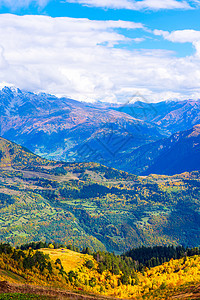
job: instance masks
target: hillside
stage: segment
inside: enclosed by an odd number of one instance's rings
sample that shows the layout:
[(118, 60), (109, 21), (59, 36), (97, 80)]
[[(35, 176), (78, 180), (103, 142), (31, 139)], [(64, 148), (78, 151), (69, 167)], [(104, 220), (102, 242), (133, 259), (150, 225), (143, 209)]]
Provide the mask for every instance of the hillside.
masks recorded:
[[(7, 154), (8, 145), (15, 148), (14, 153), (9, 156), (10, 161), (14, 161), (16, 152), (21, 161), (17, 166), (0, 168), (0, 220), (1, 224), (0, 235), (0, 242), (9, 242), (16, 245), (32, 241), (45, 240), (75, 245), (81, 248), (88, 246), (92, 249), (97, 249), (121, 252), (130, 248), (143, 245), (147, 246), (171, 244), (181, 244), (191, 246), (198, 246), (200, 229), (199, 204), (199, 192), (200, 172), (194, 172), (171, 176), (157, 176), (139, 177), (94, 163), (58, 163), (42, 160), (24, 149), (2, 138), (1, 148), (3, 161)], [(35, 163), (26, 164), (27, 156)]]
[(44, 167), (48, 165), (55, 165), (55, 162), (49, 161), (38, 156), (34, 154), (26, 148), (25, 148), (7, 140), (1, 137), (0, 138), (0, 168), (6, 168), (23, 169), (27, 168), (30, 169), (38, 166), (42, 166)]
[[(130, 257), (116, 256), (110, 253), (96, 253), (97, 260), (90, 255), (76, 253), (65, 248), (55, 249), (40, 249), (39, 251), (31, 249), (24, 251), (9, 246), (0, 244), (0, 290), (6, 298), (5, 293), (9, 293), (11, 299), (38, 299), (36, 295), (40, 295), (41, 299), (46, 295), (48, 299), (106, 299), (107, 297), (138, 300), (145, 299), (177, 299), (181, 298), (188, 299), (198, 299), (199, 295), (200, 265), (200, 255), (189, 256), (185, 255), (179, 259), (172, 259), (169, 261), (152, 268), (143, 268), (141, 272), (133, 267), (138, 265), (138, 261), (133, 261)], [(103, 256), (107, 262), (104, 270), (101, 268)], [(15, 293), (27, 295), (27, 298), (19, 298)], [(77, 256), (81, 257), (82, 262), (76, 263)], [(119, 261), (121, 270), (114, 268)], [(28, 298), (27, 292), (36, 296)], [(60, 255), (59, 259), (54, 258)], [(68, 264), (64, 264), (67, 260)]]
[(188, 130), (179, 132), (174, 134), (168, 138), (160, 140), (156, 142), (140, 147), (132, 152), (117, 163), (122, 166), (122, 168), (129, 172), (146, 175), (153, 173), (156, 174), (160, 174), (173, 175), (179, 173), (185, 172), (190, 172), (194, 170), (200, 170), (200, 157), (199, 153), (200, 141), (200, 126), (199, 124)]
[[(113, 254), (98, 252), (92, 256), (97, 257), (97, 261), (88, 255), (81, 255), (85, 258), (85, 262), (80, 265), (80, 261), (68, 274), (70, 274), (72, 287), (76, 286), (87, 292), (120, 298), (147, 299), (170, 299), (182, 296), (190, 291), (189, 297), (195, 296), (190, 299), (195, 299), (199, 294), (197, 294), (200, 277), (200, 270), (199, 265), (200, 259), (200, 255), (190, 256), (185, 256), (179, 259), (172, 259), (169, 261), (152, 268), (143, 268), (141, 272), (137, 270), (139, 262), (134, 260), (134, 255), (132, 260), (128, 257), (113, 256)], [(78, 253), (70, 251), (66, 249), (40, 249), (46, 254), (48, 253), (53, 260), (60, 255), (61, 262), (65, 270), (69, 270), (69, 265), (71, 265), (74, 259), (76, 261)], [(121, 267), (122, 271), (118, 270), (116, 266), (118, 263), (122, 266), (123, 264), (127, 266)], [(101, 269), (102, 262), (105, 258), (105, 270)], [(155, 260), (154, 253), (152, 253), (151, 259)], [(142, 249), (135, 249), (141, 252), (142, 254)], [(191, 291), (195, 291), (195, 285), (196, 287), (196, 294)], [(146, 248), (149, 252), (151, 249)], [(67, 260), (69, 263), (65, 264)]]

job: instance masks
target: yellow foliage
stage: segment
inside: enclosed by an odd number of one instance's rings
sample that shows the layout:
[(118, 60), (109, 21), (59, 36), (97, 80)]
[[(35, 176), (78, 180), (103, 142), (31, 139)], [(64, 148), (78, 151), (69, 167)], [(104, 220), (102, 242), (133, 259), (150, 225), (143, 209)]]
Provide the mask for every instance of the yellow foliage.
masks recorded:
[[(104, 271), (101, 275), (98, 271), (98, 263), (94, 260), (92, 256), (85, 254), (81, 254), (64, 248), (62, 249), (40, 249), (44, 254), (48, 254), (54, 263), (59, 258), (66, 273), (72, 271), (73, 277), (68, 276), (69, 280), (68, 284), (65, 277), (62, 276), (56, 264), (53, 263), (53, 273), (49, 276), (48, 270), (46, 268), (40, 273), (37, 268), (33, 267), (32, 270), (26, 270), (24, 275), (18, 264), (8, 256), (2, 253), (0, 257), (0, 280), (18, 281), (23, 279), (30, 283), (44, 285), (56, 285), (66, 289), (81, 290), (85, 292), (100, 295), (110, 296), (118, 298), (147, 299), (168, 299), (177, 292), (180, 288), (189, 284), (194, 284), (200, 282), (200, 256), (187, 257), (177, 260), (170, 259), (172, 260), (161, 265), (150, 269), (146, 268), (143, 273), (138, 272), (134, 273), (134, 278), (129, 278), (131, 284), (123, 285), (120, 280), (122, 273), (115, 275), (108, 271)], [(92, 260), (93, 263), (88, 268), (86, 263), (88, 260)]]
[(138, 279), (138, 284), (134, 284), (136, 280), (132, 279), (132, 285), (123, 285), (118, 282), (121, 275), (114, 275), (106, 270), (101, 274), (98, 273), (97, 268), (98, 266), (96, 261), (93, 269), (88, 269), (84, 263), (89, 259), (94, 259), (90, 256), (81, 254), (66, 249), (62, 250), (61, 249), (55, 250), (43, 249), (44, 253), (49, 254), (54, 261), (58, 258), (60, 258), (66, 272), (68, 272), (72, 268), (78, 277), (71, 283), (71, 287), (81, 289), (86, 292), (121, 298), (133, 298), (142, 299), (142, 296), (149, 295), (146, 299), (156, 299), (157, 295), (151, 296), (154, 291), (159, 291), (159, 293), (164, 295), (170, 291), (174, 292), (174, 289), (178, 289), (183, 285), (200, 281), (200, 256), (189, 257), (176, 260), (172, 260), (159, 266), (150, 269), (146, 269), (143, 274), (139, 272), (137, 273)]

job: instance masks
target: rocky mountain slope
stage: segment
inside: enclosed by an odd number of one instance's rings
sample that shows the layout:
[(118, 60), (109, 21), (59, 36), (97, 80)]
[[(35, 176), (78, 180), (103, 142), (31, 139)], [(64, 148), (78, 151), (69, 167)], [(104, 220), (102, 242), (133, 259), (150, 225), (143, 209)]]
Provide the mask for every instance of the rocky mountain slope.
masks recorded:
[(90, 104), (80, 102), (65, 98), (58, 98), (54, 96), (45, 94), (35, 94), (27, 92), (23, 92), (18, 89), (5, 87), (0, 92), (0, 114), (1, 118), (0, 127), (0, 135), (8, 139), (18, 143), (28, 148), (35, 153), (41, 155), (46, 158), (59, 160), (72, 161), (95, 161), (104, 162), (113, 160), (116, 157), (123, 155), (123, 151), (129, 151), (141, 145), (157, 140), (163, 136), (156, 127), (145, 123), (121, 112), (105, 108), (100, 108)]

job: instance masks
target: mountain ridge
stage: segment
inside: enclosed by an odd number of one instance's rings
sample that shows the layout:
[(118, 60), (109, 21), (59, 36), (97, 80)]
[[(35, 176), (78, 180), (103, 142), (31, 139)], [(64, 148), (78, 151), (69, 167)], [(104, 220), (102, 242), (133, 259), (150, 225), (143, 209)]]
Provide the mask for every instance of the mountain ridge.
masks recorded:
[(200, 144), (200, 124), (196, 124), (193, 128), (183, 131), (178, 132), (172, 135), (168, 138), (163, 139), (153, 143), (146, 145), (140, 147), (128, 155), (124, 161), (120, 161), (118, 165), (122, 165), (124, 170), (132, 173), (146, 175), (153, 173), (157, 174), (172, 175), (179, 173), (196, 170), (200, 170), (200, 162), (199, 158)]
[(199, 123), (200, 123), (200, 99), (198, 100), (188, 99), (190, 100), (172, 101), (164, 101), (156, 103), (151, 103), (147, 101), (141, 102), (143, 101), (137, 101), (134, 103), (128, 103), (118, 107), (115, 105), (113, 109), (124, 112), (134, 117), (158, 126), (164, 130), (166, 130), (170, 135), (178, 131), (183, 131), (188, 129)]

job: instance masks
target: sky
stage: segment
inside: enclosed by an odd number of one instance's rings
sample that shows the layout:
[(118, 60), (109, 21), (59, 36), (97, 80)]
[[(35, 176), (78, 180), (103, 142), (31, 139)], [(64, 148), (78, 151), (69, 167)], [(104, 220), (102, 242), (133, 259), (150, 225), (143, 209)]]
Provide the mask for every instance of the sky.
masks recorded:
[(152, 102), (167, 100), (200, 99), (200, 0), (56, 0), (0, 0), (0, 86), (13, 85), (21, 89), (37, 93), (44, 92), (83, 101), (124, 102), (129, 102), (139, 98)]

